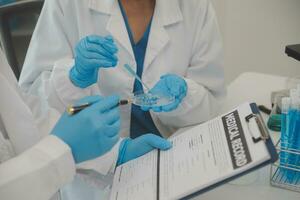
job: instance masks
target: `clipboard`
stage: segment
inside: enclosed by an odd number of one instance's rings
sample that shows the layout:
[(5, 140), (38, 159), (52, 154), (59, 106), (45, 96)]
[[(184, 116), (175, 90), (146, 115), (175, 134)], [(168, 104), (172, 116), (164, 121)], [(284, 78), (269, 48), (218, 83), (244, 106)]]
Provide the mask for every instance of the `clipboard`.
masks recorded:
[(227, 183), (234, 180), (235, 179), (250, 173), (267, 165), (276, 162), (278, 159), (278, 154), (271, 138), (270, 137), (268, 129), (266, 127), (263, 119), (256, 103), (251, 103), (250, 105), (252, 112), (252, 114), (248, 115), (245, 119), (247, 123), (249, 123), (251, 119), (255, 119), (261, 134), (259, 137), (252, 136), (252, 139), (254, 143), (261, 142), (259, 141), (264, 141), (268, 151), (271, 158), (269, 160), (262, 163), (248, 170), (237, 175), (235, 175), (231, 177), (212, 185), (199, 191), (182, 198), (183, 200), (190, 199), (197, 196), (214, 189), (217, 187)]
[[(150, 199), (154, 199), (158, 200), (171, 198), (180, 199), (189, 199), (209, 191), (234, 179), (247, 174), (278, 160), (277, 152), (257, 106), (255, 103), (245, 103), (227, 113), (219, 116), (209, 121), (194, 127), (186, 131), (186, 133), (172, 138), (177, 149), (173, 151), (165, 152), (158, 150), (152, 152), (136, 160), (130, 162), (118, 167), (115, 174), (112, 190), (111, 200), (124, 199), (141, 199), (146, 194), (150, 195)], [(165, 184), (169, 184), (169, 174), (174, 172), (186, 162), (194, 162), (196, 163), (188, 174), (193, 182), (190, 187), (171, 193), (173, 189), (164, 189)], [(196, 164), (204, 162), (203, 158), (212, 161), (207, 166), (216, 167), (208, 173), (214, 173), (218, 170), (216, 159), (225, 157), (227, 157), (226, 162), (220, 163), (228, 166), (228, 171), (223, 174), (219, 178), (211, 176), (205, 184), (199, 183), (199, 188), (196, 183), (201, 175), (199, 168), (204, 169), (206, 168)], [(186, 174), (182, 173), (177, 178), (175, 188), (180, 188), (182, 184), (182, 178), (185, 178)], [(249, 147), (254, 150), (257, 142), (257, 152), (261, 152), (260, 156), (251, 156)], [(175, 152), (181, 150), (178, 162), (174, 161), (178, 156)], [(184, 153), (190, 153), (191, 157), (187, 158)], [(171, 167), (169, 159), (174, 159)], [(193, 151), (198, 148), (204, 148), (200, 151)], [(245, 169), (234, 171), (242, 168), (245, 166)], [(125, 176), (126, 172), (131, 175)], [(198, 153), (202, 159), (197, 157)], [(194, 171), (197, 176), (193, 176)], [(215, 149), (214, 145), (219, 147)], [(136, 178), (133, 174), (137, 174)], [(251, 166), (246, 165), (251, 163)], [(169, 193), (162, 193), (167, 191)], [(131, 180), (137, 180), (136, 182)]]

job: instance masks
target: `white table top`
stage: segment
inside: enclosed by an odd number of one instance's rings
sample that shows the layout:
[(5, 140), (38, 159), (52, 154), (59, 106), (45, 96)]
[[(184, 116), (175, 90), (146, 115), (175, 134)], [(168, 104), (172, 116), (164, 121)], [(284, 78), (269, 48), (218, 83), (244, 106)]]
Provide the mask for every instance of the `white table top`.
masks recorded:
[[(194, 200), (209, 200), (228, 199), (235, 200), (233, 199), (251, 200), (255, 199), (270, 200), (281, 200), (285, 199), (292, 200), (300, 200), (300, 193), (293, 192), (273, 187), (271, 187), (269, 182), (270, 176), (270, 165), (261, 169), (251, 173), (227, 184), (225, 184), (215, 189), (194, 198)], [(228, 96), (221, 113), (224, 113), (244, 102), (254, 102), (261, 106), (261, 104), (270, 107), (271, 103), (270, 97), (272, 91), (276, 91), (285, 89), (287, 78), (257, 73), (243, 73), (228, 86)], [(271, 134), (274, 141), (277, 141), (279, 137), (278, 133), (271, 132)]]
[(248, 72), (242, 74), (229, 85), (228, 88), (227, 98), (225, 102), (223, 107), (223, 111), (226, 112), (231, 109), (242, 103), (247, 101), (251, 102), (255, 102), (258, 104), (262, 104), (267, 106), (271, 106), (270, 95), (271, 97), (271, 92), (285, 89), (287, 78), (278, 76), (264, 74), (258, 73)]

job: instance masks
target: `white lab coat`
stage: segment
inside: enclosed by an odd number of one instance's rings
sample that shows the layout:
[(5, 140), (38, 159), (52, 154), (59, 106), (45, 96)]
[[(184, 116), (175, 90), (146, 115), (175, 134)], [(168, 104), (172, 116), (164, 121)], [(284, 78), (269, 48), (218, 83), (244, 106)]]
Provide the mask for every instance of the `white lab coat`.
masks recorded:
[[(33, 96), (24, 95), (20, 93), (17, 82), (5, 59), (0, 49), (0, 144), (0, 200), (47, 200), (51, 198), (55, 199), (58, 198), (57, 191), (63, 186), (71, 181), (75, 174), (75, 164), (69, 147), (57, 137), (47, 135), (58, 118), (58, 112), (51, 110), (48, 112), (42, 112), (41, 105), (39, 99)], [(103, 174), (107, 174), (114, 167), (118, 153), (117, 145), (109, 153), (93, 161), (83, 163), (85, 170), (88, 163), (91, 169), (95, 169)], [(92, 166), (93, 164), (98, 166)]]
[[(119, 94), (124, 97), (129, 97), (133, 90), (134, 78), (127, 74), (121, 67), (126, 63), (130, 64), (136, 71), (136, 64), (124, 21), (117, 0), (46, 0), (30, 45), (19, 83), (26, 92), (37, 94), (46, 98), (49, 104), (61, 111), (69, 104), (80, 97), (99, 93), (105, 95)], [(176, 129), (203, 122), (214, 116), (225, 94), (223, 66), (222, 68), (223, 54), (222, 42), (213, 6), (209, 0), (157, 0), (144, 65), (143, 80), (152, 88), (162, 75), (169, 73), (173, 73), (182, 77), (186, 80), (188, 87), (187, 95), (181, 104), (176, 110), (166, 113), (151, 113), (153, 119), (160, 132), (166, 137), (173, 133)], [(81, 89), (73, 86), (68, 77), (69, 71), (74, 62), (74, 48), (80, 39), (91, 34), (103, 36), (112, 35), (115, 39), (119, 50), (118, 54), (119, 62), (117, 68), (101, 69), (98, 83), (85, 89)], [(127, 136), (129, 132), (131, 107), (121, 107), (122, 127), (122, 136)]]

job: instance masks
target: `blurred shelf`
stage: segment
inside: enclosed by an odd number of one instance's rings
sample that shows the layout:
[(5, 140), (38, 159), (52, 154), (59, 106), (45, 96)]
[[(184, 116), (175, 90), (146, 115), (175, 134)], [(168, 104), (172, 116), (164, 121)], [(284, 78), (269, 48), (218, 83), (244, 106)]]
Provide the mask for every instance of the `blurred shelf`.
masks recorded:
[(31, 36), (35, 27), (38, 16), (35, 16), (33, 15), (29, 17), (21, 16), (17, 16), (15, 20), (13, 21), (12, 22), (10, 26), (12, 27), (11, 30), (12, 37), (26, 37)]

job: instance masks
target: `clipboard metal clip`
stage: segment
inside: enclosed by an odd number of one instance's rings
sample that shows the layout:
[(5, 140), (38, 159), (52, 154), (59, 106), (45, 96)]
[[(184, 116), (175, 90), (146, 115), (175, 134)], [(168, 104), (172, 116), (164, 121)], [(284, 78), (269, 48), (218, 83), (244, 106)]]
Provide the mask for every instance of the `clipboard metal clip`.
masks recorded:
[(250, 120), (254, 118), (256, 123), (257, 123), (260, 133), (260, 135), (259, 137), (255, 137), (252, 133), (252, 139), (254, 143), (257, 143), (261, 141), (262, 139), (265, 142), (270, 138), (268, 130), (265, 124), (263, 119), (260, 114), (255, 114), (253, 113), (249, 115), (245, 118), (247, 123), (250, 123)]

